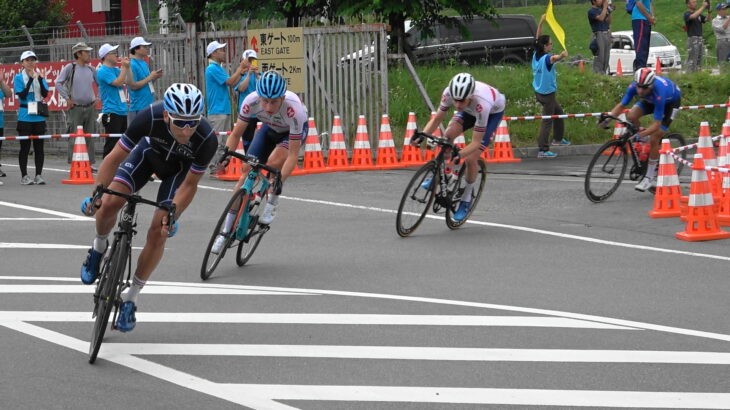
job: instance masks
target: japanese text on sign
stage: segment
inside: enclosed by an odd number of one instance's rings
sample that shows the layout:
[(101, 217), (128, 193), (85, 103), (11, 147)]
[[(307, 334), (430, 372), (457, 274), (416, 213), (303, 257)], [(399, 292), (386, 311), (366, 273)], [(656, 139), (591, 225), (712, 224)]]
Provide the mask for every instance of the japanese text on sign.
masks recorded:
[(278, 70), (287, 80), (289, 90), (299, 93), (304, 91), (304, 84), (305, 66), (303, 40), (304, 42), (303, 29), (299, 28), (289, 28), (249, 30), (248, 35), (251, 48), (257, 51), (261, 71)]

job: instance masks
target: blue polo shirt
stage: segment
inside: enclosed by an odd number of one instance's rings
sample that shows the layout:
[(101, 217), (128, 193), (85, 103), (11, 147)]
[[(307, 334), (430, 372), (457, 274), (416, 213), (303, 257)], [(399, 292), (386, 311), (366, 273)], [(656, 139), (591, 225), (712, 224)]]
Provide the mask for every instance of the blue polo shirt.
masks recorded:
[(248, 84), (247, 88), (243, 91), (239, 92), (238, 103), (239, 110), (243, 103), (244, 98), (252, 92), (256, 91), (257, 76), (248, 72), (241, 77), (241, 79), (237, 85), (237, 88), (250, 74), (251, 78)]
[[(633, 20), (647, 20), (647, 18), (642, 14), (637, 6), (636, 5), (632, 11), (631, 16), (632, 21)], [(647, 11), (651, 14), (651, 8), (652, 0), (636, 0), (637, 3), (641, 2), (644, 6)]]
[[(154, 97), (148, 83), (139, 89), (135, 90), (129, 89), (130, 104), (129, 111), (139, 111), (147, 107), (154, 102)], [(144, 60), (140, 59), (130, 58), (130, 65), (133, 79), (135, 82), (143, 79), (150, 75), (150, 70), (148, 65)]]
[(533, 81), (532, 85), (536, 93), (545, 95), (553, 93), (557, 91), (557, 75), (554, 66), (551, 62), (550, 59), (552, 55), (548, 53), (544, 54), (541, 58), (537, 59), (534, 52), (532, 61)]
[(603, 22), (596, 18), (603, 12), (602, 8), (591, 7), (588, 11), (588, 17), (589, 23), (593, 32), (605, 31), (609, 31), (609, 25), (606, 20), (610, 14), (610, 11), (607, 12), (606, 17)]
[(116, 80), (121, 73), (121, 69), (117, 67), (110, 67), (103, 65), (97, 70), (97, 83), (99, 86), (99, 91), (102, 102), (102, 112), (106, 114), (112, 113), (123, 116), (127, 115), (127, 104), (122, 102), (119, 93), (121, 89), (123, 93), (123, 86), (118, 87), (111, 84)]
[[(19, 104), (27, 106), (25, 107), (19, 107), (18, 114), (18, 121), (33, 122), (41, 122), (45, 121), (45, 117), (38, 115), (29, 115), (27, 105), (29, 101), (35, 101), (35, 95), (33, 91), (33, 87), (31, 86), (30, 90), (26, 97), (27, 98), (19, 98)], [(26, 85), (23, 80), (22, 72), (15, 76), (14, 81), (14, 90), (16, 94), (23, 91)], [(42, 77), (40, 80), (42, 88), (48, 89), (47, 81)]]
[(205, 73), (206, 81), (206, 92), (207, 114), (212, 115), (223, 114), (230, 115), (231, 111), (229, 93), (229, 86), (224, 82), (229, 79), (229, 75), (221, 65), (215, 62), (211, 61), (207, 68)]

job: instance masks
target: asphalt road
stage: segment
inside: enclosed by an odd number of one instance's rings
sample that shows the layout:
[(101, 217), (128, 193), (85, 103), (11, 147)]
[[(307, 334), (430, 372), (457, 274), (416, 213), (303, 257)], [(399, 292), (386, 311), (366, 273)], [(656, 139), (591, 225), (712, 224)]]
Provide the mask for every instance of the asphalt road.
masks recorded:
[[(238, 269), (230, 252), (208, 282), (198, 278), (204, 249), (232, 184), (205, 179), (194, 202), (181, 219), (180, 233), (168, 243), (163, 261), (140, 297), (137, 329), (130, 333), (108, 332), (96, 365), (86, 363), (91, 326), (92, 288), (81, 285), (77, 274), (93, 235), (93, 222), (78, 213), (79, 202), (92, 188), (59, 184), (69, 170), (60, 160), (47, 160), (46, 186), (20, 186), (17, 167), (4, 161), (7, 176), (0, 190), (0, 407), (11, 409), (222, 409), (246, 407), (260, 409), (436, 409), (628, 407), (633, 408), (730, 408), (730, 324), (727, 319), (730, 251), (727, 240), (688, 244), (673, 237), (684, 228), (678, 219), (658, 220), (646, 217), (653, 198), (634, 191), (628, 182), (606, 204), (592, 204), (584, 197), (582, 176), (587, 156), (491, 166), (485, 193), (469, 224), (450, 232), (441, 215), (427, 219), (412, 237), (402, 239), (395, 233), (395, 209), (413, 170), (324, 174), (294, 177), (287, 183), (277, 218), (247, 266)], [(149, 222), (150, 208), (139, 210), (139, 231), (144, 233)], [(157, 186), (153, 182), (141, 194), (153, 197)], [(135, 246), (143, 245), (144, 234), (136, 236)]]

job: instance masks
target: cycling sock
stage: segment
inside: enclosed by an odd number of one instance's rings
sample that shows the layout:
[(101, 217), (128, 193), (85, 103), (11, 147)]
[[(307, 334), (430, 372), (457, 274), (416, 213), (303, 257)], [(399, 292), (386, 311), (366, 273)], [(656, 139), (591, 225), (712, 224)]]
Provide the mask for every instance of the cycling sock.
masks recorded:
[(98, 235), (98, 233), (93, 242), (93, 248), (96, 252), (103, 253), (104, 253), (107, 247), (108, 241), (107, 242), (108, 235)]
[(269, 196), (268, 203), (269, 203), (273, 205), (278, 205), (279, 195), (274, 195), (276, 194)]
[(466, 184), (465, 189), (461, 199), (462, 202), (470, 202), (472, 199), (472, 195), (475, 184), (476, 186), (476, 181)]
[(229, 210), (226, 217), (222, 231), (224, 233), (229, 233), (232, 226), (236, 216), (236, 213)]
[(645, 177), (648, 178), (653, 179), (656, 177), (657, 167), (658, 169), (659, 160), (657, 159), (650, 159), (648, 162), (648, 166), (647, 171)]
[(138, 296), (140, 292), (145, 285), (146, 281), (139, 278), (135, 275), (131, 286), (128, 291), (123, 298), (124, 301), (131, 301), (136, 304)]

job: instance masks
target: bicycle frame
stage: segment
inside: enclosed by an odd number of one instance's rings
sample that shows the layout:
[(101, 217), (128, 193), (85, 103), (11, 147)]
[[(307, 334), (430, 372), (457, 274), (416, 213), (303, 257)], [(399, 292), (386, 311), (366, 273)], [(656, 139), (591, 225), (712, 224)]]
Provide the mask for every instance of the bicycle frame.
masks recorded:
[[(239, 208), (240, 212), (244, 214), (238, 216), (239, 223), (238, 224), (235, 235), (237, 240), (244, 240), (246, 235), (250, 216), (248, 212), (243, 210), (248, 210), (252, 195), (259, 193), (263, 194), (271, 184), (267, 177), (262, 174), (259, 170), (252, 168), (249, 172), (246, 180), (240, 189), (248, 193), (245, 197), (246, 199), (244, 205)], [(262, 182), (254, 192), (254, 187), (257, 181)]]

